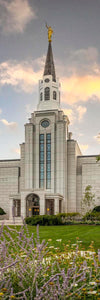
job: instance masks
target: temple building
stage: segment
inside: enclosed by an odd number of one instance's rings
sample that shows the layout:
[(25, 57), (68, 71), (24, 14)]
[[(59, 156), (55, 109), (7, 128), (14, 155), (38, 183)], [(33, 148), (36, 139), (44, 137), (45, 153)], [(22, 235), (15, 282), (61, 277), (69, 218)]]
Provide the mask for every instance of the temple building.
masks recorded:
[(63, 212), (81, 212), (81, 202), (86, 186), (91, 184), (92, 191), (95, 195), (95, 205), (100, 205), (100, 168), (96, 161), (96, 155), (90, 156), (83, 156), (76, 140), (72, 139), (71, 134), (68, 129), (69, 123), (69, 119), (64, 113), (60, 106), (60, 97), (59, 82), (56, 76), (52, 50), (51, 39), (49, 38), (47, 55), (44, 70), (43, 78), (39, 80), (39, 97), (36, 111), (32, 112), (31, 117), (25, 127), (25, 142), (20, 145), (21, 153), (20, 159), (4, 160), (0, 160), (0, 206), (5, 210), (7, 219), (12, 220), (13, 216), (17, 220), (21, 218), (21, 216), (25, 217), (40, 214), (55, 214)]

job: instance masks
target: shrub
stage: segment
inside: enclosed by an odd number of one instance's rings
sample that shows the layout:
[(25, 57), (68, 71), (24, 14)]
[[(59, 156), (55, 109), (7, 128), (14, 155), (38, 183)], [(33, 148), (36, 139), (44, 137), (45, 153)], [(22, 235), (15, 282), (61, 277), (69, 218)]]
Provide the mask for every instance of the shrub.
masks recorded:
[(79, 213), (60, 213), (56, 215), (59, 217), (61, 217), (63, 224), (69, 224), (67, 223), (71, 224), (69, 222), (79, 221), (81, 217)]
[(93, 210), (93, 212), (100, 212), (100, 206), (96, 206)]
[(100, 212), (96, 211), (91, 211), (93, 212), (87, 212), (83, 218), (83, 221), (89, 220), (92, 221), (97, 221), (95, 220), (100, 221)]
[(79, 213), (60, 213), (56, 215), (39, 215), (25, 218), (25, 220), (26, 224), (31, 225), (38, 225), (36, 224), (43, 225), (48, 225), (46, 226), (55, 225), (65, 225), (79, 223), (80, 219), (81, 218)]
[(53, 225), (62, 225), (63, 223), (62, 218), (60, 216), (52, 215), (36, 215), (38, 216), (34, 216), (25, 218), (25, 220), (26, 224), (31, 225), (38, 225), (36, 224), (43, 225), (48, 225), (46, 226)]
[(2, 215), (6, 214), (4, 210), (0, 207), (0, 215)]

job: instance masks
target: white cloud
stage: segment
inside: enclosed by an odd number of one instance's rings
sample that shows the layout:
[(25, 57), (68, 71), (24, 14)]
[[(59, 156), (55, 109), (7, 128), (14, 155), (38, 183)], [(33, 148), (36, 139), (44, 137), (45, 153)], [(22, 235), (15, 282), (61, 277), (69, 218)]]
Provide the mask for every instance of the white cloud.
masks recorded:
[(78, 115), (78, 119), (80, 122), (83, 118), (83, 117), (87, 110), (87, 108), (82, 106), (78, 106), (77, 109)]
[(0, 84), (1, 86), (6, 85), (10, 85), (17, 89), (18, 91), (22, 90), (27, 93), (32, 93), (34, 89), (38, 83), (38, 81), (41, 77), (43, 72), (42, 67), (42, 59), (44, 58), (41, 58), (40, 70), (38, 67), (38, 58), (37, 61), (37, 66), (38, 70), (36, 71), (34, 71), (34, 64), (36, 69), (36, 60), (32, 62), (29, 63), (26, 61), (19, 63), (18, 63), (15, 61), (6, 61), (0, 64)]
[[(68, 69), (65, 61), (64, 68), (64, 73), (60, 65), (61, 88), (62, 94), (62, 103), (67, 103), (71, 105), (80, 102), (86, 102), (91, 98), (100, 100), (100, 66), (96, 61), (94, 67), (91, 62), (91, 64), (87, 66), (87, 71), (85, 68), (85, 72), (80, 72), (82, 73), (80, 76), (79, 65), (71, 65), (72, 61), (70, 61), (70, 65)], [(38, 80), (42, 77), (43, 73), (43, 69), (45, 58), (44, 56), (38, 58), (33, 61), (23, 61), (19, 63), (16, 61), (11, 60), (0, 63), (0, 86), (6, 85), (10, 85), (18, 91), (22, 90), (26, 93), (32, 93), (37, 86)], [(87, 53), (88, 60), (90, 54), (91, 60), (89, 61), (93, 61), (93, 56), (96, 60), (97, 56), (96, 48), (91, 50), (87, 48), (87, 52), (83, 49), (77, 50), (77, 54), (74, 54), (78, 57), (80, 62), (80, 52), (82, 56), (85, 51), (85, 58)], [(82, 107), (77, 110), (79, 119), (81, 120), (87, 109)], [(72, 120), (73, 118), (72, 113), (70, 112)], [(86, 64), (85, 60), (83, 64), (84, 65)], [(88, 71), (90, 67), (91, 71)], [(81, 68), (81, 61), (80, 66), (81, 70)]]
[(0, 115), (2, 113), (2, 109), (0, 109)]
[(75, 121), (79, 121), (80, 122), (83, 118), (84, 114), (86, 113), (87, 109), (85, 106), (81, 106), (80, 104), (80, 106), (72, 105), (72, 108), (67, 109), (63, 109), (63, 110), (65, 114), (66, 115), (67, 115), (71, 124), (72, 125)]
[(80, 137), (84, 136), (84, 134), (82, 133), (78, 133), (79, 138)]
[(81, 150), (82, 151), (86, 151), (89, 147), (89, 145), (87, 144), (79, 144), (79, 146)]
[(84, 102), (88, 101), (91, 98), (100, 100), (100, 71), (99, 54), (98, 50), (96, 48), (90, 47), (91, 48), (83, 49), (79, 49), (66, 54), (66, 58), (64, 59), (64, 63), (60, 61), (57, 62), (57, 68), (61, 83), (62, 101), (62, 102), (70, 104), (77, 103), (81, 101)]
[(72, 104), (77, 103), (81, 101), (85, 102), (89, 100), (90, 98), (94, 98), (94, 99), (98, 98), (99, 101), (100, 99), (100, 74), (99, 76), (95, 75), (96, 76), (92, 75), (81, 76), (73, 75), (73, 74), (69, 77), (64, 77), (61, 79), (62, 85), (61, 83), (62, 91), (62, 102)]
[(72, 51), (66, 54), (67, 60), (65, 57), (64, 64), (60, 61), (57, 61), (57, 68), (59, 72), (62, 77), (66, 75), (67, 75), (69, 78), (71, 74), (79, 76), (92, 75), (100, 75), (100, 67), (98, 61), (99, 53), (97, 49), (93, 47), (90, 47), (86, 49), (78, 49), (74, 51)]
[(31, 117), (31, 113), (33, 112), (36, 107), (35, 102), (33, 105), (27, 104), (25, 105), (26, 119)]
[(12, 152), (19, 154), (20, 154), (20, 148), (14, 148), (13, 147)]
[(36, 16), (35, 12), (29, 4), (28, 0), (10, 0), (10, 2), (9, 2), (6, 0), (0, 0), (0, 26), (3, 32), (6, 33), (19, 32), (23, 32), (26, 26), (31, 20), (36, 18)]
[(18, 124), (15, 122), (9, 122), (5, 119), (1, 119), (0, 121), (7, 127), (14, 130), (17, 128)]
[(100, 145), (100, 134), (99, 132), (97, 136), (94, 136), (94, 138)]
[(73, 124), (76, 118), (75, 117), (74, 111), (71, 109), (63, 109), (65, 115), (67, 115), (71, 124)]

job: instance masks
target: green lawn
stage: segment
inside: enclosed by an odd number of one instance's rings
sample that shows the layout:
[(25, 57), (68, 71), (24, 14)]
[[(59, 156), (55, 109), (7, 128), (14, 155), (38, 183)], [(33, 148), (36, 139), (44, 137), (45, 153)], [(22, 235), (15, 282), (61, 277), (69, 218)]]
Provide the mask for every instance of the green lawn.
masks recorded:
[[(63, 244), (65, 244), (65, 245), (69, 243), (69, 240), (72, 244), (76, 243), (76, 238), (78, 237), (82, 242), (83, 247), (86, 249), (88, 249), (88, 248), (91, 243), (91, 241), (94, 241), (94, 248), (97, 249), (95, 250), (100, 249), (100, 226), (84, 225), (70, 225), (66, 226), (40, 226), (39, 229), (40, 240), (42, 241), (44, 238), (47, 242), (49, 238), (50, 239), (52, 240), (48, 242), (50, 246), (53, 245), (54, 247), (58, 247), (59, 246), (62, 251), (63, 249)], [(36, 227), (34, 226), (29, 226), (28, 224), (28, 227), (30, 234), (33, 232), (35, 237), (36, 237)], [(58, 239), (62, 239), (62, 242), (55, 241)]]

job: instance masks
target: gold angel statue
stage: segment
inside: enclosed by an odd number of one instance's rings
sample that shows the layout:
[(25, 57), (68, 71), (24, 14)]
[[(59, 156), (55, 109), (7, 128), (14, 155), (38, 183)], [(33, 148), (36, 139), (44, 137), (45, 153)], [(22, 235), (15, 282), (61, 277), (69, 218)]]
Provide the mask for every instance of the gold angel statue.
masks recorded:
[(53, 30), (50, 25), (49, 27), (46, 23), (46, 27), (48, 30), (48, 41), (51, 42), (52, 41), (51, 39), (53, 32)]

